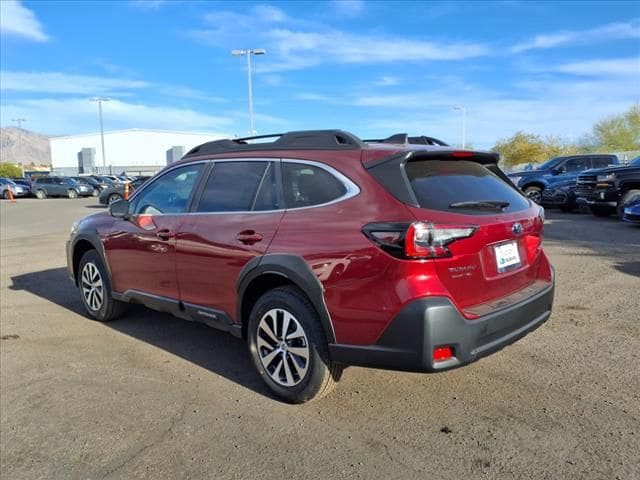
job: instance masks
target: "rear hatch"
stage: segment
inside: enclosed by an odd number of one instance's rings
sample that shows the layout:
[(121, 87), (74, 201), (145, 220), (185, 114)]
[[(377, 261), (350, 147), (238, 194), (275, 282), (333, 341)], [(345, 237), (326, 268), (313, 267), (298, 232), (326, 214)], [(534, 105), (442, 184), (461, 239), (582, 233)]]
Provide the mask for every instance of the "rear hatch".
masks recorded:
[[(458, 306), (472, 317), (475, 306), (489, 303), (498, 304), (497, 300), (531, 287), (538, 279), (543, 224), (542, 209), (524, 197), (496, 165), (497, 157), (492, 154), (468, 152), (414, 152), (398, 162), (393, 169), (382, 168), (382, 163), (368, 169), (387, 188), (391, 183), (402, 181), (406, 191), (404, 201), (421, 227), (432, 230), (431, 239), (444, 238), (445, 246), (431, 249), (434, 253), (428, 261), (433, 263), (440, 279)], [(400, 191), (400, 186), (396, 184), (391, 190)], [(411, 240), (409, 231), (405, 243)], [(396, 175), (389, 175), (395, 169)]]

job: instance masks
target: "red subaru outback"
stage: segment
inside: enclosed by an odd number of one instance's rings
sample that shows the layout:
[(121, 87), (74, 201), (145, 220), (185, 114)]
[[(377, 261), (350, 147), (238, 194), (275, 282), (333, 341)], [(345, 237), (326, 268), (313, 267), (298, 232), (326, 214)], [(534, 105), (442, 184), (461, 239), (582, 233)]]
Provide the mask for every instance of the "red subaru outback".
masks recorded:
[(254, 365), (269, 388), (284, 400), (300, 404), (328, 393), (347, 365), (432, 373), (462, 366), (503, 348), (542, 324), (551, 315), (554, 287), (553, 271), (542, 249), (543, 210), (520, 193), (497, 166), (498, 154), (454, 149), (435, 139), (398, 134), (384, 140), (363, 141), (344, 130), (289, 132), (271, 137), (213, 141), (194, 148), (182, 160), (167, 167), (134, 193), (130, 200), (113, 203), (109, 212), (90, 216), (74, 224), (67, 248), (69, 271), (89, 316), (102, 322), (117, 318), (127, 303), (137, 303), (190, 320), (197, 320), (247, 340)]

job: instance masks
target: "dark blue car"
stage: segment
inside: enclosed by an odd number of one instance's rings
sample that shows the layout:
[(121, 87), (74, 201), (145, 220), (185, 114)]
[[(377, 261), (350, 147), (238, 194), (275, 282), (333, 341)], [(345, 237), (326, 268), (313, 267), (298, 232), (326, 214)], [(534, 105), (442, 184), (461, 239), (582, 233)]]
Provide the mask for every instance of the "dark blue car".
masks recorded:
[(627, 222), (631, 223), (640, 224), (640, 195), (639, 197), (635, 197), (632, 201), (626, 204), (623, 210), (623, 215), (622, 219)]
[(580, 155), (576, 155), (557, 157), (549, 160), (539, 167), (532, 170), (513, 173), (509, 175), (513, 183), (517, 185), (525, 194), (529, 198), (537, 203), (542, 203), (542, 193), (544, 189), (555, 187), (566, 182), (576, 182), (578, 174), (586, 170), (594, 168), (604, 168), (610, 165), (618, 165), (619, 161), (616, 155), (604, 154), (584, 154)]

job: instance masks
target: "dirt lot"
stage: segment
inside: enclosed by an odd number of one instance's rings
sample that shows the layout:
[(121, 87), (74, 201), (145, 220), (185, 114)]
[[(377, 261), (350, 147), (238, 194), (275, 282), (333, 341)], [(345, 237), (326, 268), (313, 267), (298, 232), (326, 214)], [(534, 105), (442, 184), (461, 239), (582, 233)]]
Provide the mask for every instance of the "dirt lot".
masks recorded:
[(293, 407), (274, 400), (260, 382), (240, 340), (200, 325), (137, 308), (124, 319), (105, 326), (82, 316), (80, 299), (65, 273), (64, 244), (72, 219), (97, 211), (94, 200), (52, 200), (1, 203), (0, 475), (1, 479), (68, 478), (420, 478), (640, 479), (640, 230), (613, 219), (597, 219), (589, 215), (548, 213), (545, 244), (557, 271), (556, 305), (550, 321), (525, 339), (501, 352), (465, 368), (432, 376), (349, 368), (334, 394), (316, 403)]

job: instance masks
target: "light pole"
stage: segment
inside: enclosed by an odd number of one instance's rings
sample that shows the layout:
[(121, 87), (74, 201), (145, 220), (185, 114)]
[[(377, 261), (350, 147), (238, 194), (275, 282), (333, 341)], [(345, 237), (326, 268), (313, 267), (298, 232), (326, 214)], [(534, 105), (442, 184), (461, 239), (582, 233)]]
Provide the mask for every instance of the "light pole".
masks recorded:
[(98, 103), (99, 116), (100, 130), (101, 137), (102, 157), (103, 168), (106, 168), (106, 158), (104, 140), (103, 122), (102, 109), (102, 102), (110, 101), (110, 99), (105, 97), (91, 97), (90, 101)]
[(452, 108), (457, 111), (461, 111), (462, 113), (462, 120), (461, 141), (461, 148), (465, 149), (466, 143), (466, 109), (465, 105), (461, 104), (462, 105), (457, 105)]
[(235, 49), (230, 52), (234, 56), (241, 56), (246, 55), (247, 59), (248, 79), (249, 105), (250, 135), (256, 133), (254, 129), (253, 108), (252, 82), (251, 65), (251, 55), (264, 55), (267, 51), (264, 49), (248, 49), (244, 50), (240, 49)]
[(22, 155), (22, 128), (21, 126), (22, 122), (26, 122), (26, 119), (22, 118), (16, 118), (11, 120), (12, 122), (16, 122), (17, 123), (18, 133), (18, 154), (19, 162), (23, 160)]

